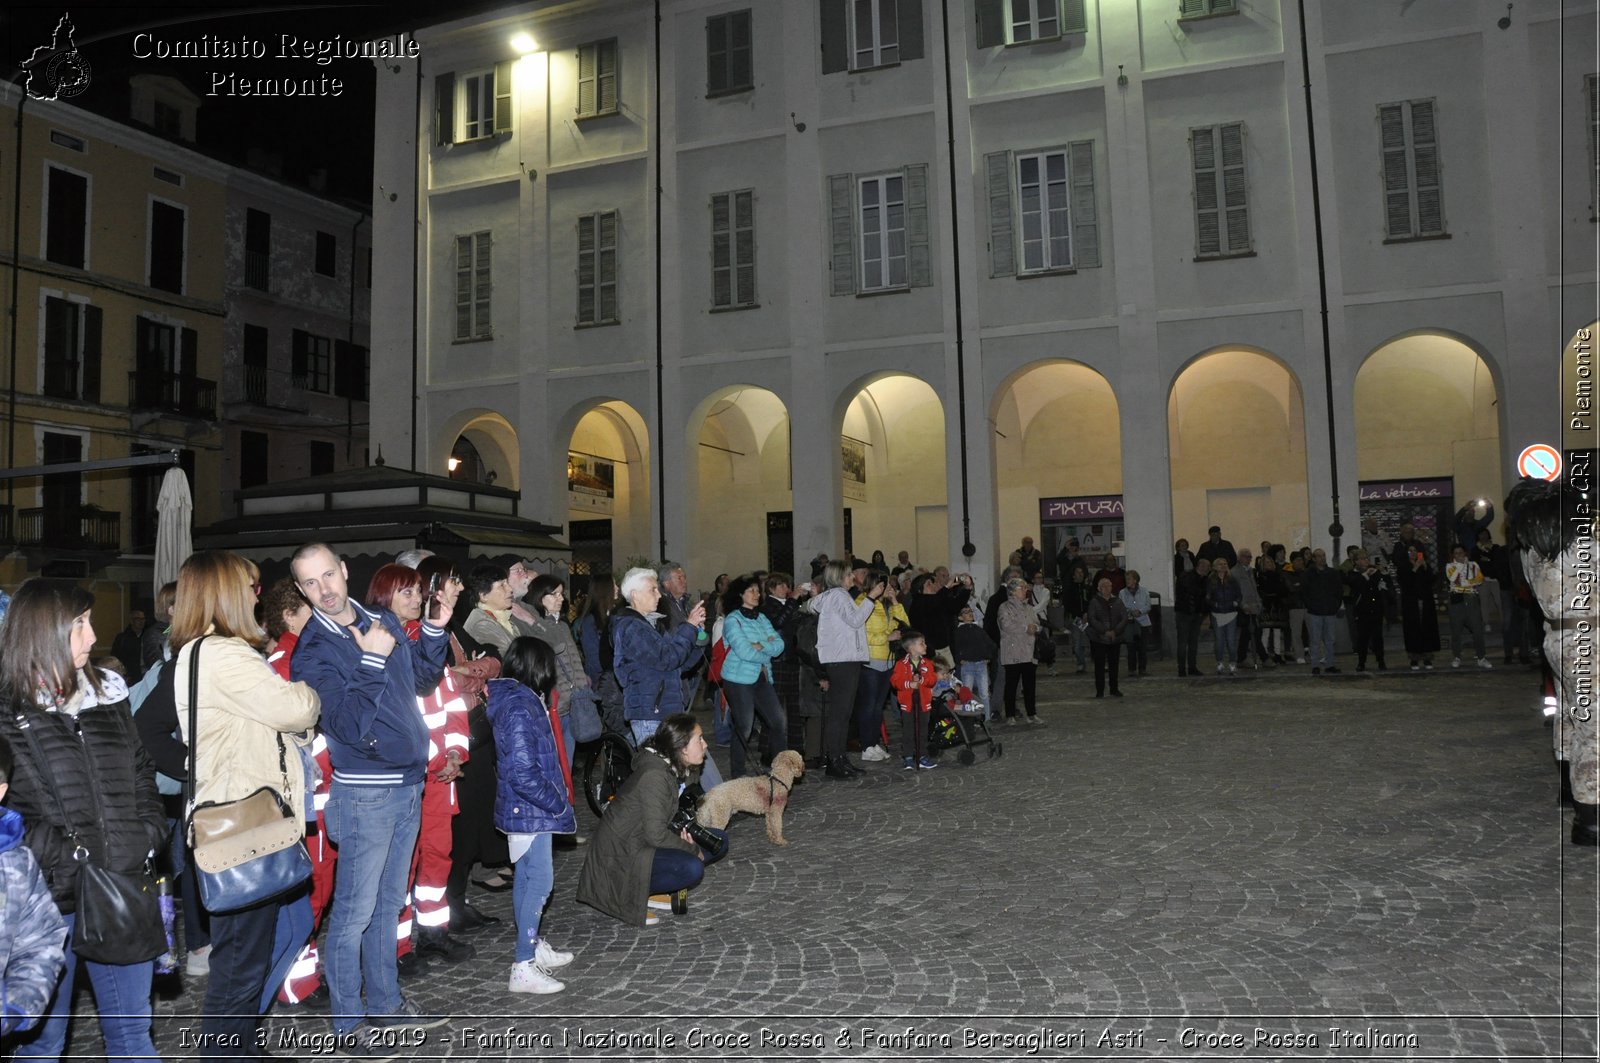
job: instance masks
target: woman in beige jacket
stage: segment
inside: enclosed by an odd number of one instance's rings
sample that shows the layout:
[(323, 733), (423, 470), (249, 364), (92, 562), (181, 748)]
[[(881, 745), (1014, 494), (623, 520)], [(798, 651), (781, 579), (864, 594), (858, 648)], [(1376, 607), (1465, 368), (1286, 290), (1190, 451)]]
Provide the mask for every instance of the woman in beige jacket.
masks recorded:
[[(181, 567), (170, 639), (176, 649), (174, 691), (180, 730), (190, 749), (196, 804), (233, 801), (268, 785), (282, 794), (302, 827), (306, 818), (308, 759), (301, 756), (321, 710), (318, 695), (305, 683), (286, 683), (261, 656), (268, 639), (253, 617), (260, 584), (255, 564), (224, 550), (193, 554)], [(211, 972), (202, 1014), (202, 1057), (249, 1055), (260, 1021), (312, 926), (308, 893), (305, 887), (247, 909), (211, 915)], [(188, 734), (190, 665), (199, 646), (197, 736)]]

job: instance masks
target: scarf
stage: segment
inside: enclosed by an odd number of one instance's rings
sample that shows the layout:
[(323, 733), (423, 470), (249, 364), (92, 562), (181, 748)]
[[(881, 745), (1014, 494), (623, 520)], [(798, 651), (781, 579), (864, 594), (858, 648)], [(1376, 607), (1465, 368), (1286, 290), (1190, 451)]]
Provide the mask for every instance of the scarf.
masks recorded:
[(512, 623), (512, 613), (511, 609), (503, 610), (496, 610), (485, 605), (480, 605), (481, 609), (509, 633), (516, 637), (517, 632)]

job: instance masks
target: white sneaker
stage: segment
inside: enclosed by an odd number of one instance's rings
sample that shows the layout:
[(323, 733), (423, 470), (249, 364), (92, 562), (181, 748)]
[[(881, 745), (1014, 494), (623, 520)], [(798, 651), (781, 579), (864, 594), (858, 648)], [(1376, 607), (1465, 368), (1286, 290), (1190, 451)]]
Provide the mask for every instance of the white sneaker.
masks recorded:
[(890, 755), (886, 748), (880, 744), (870, 747), (861, 753), (861, 759), (866, 762), (883, 762), (890, 759)]
[(648, 928), (657, 926), (661, 921), (660, 916), (654, 911), (647, 911), (646, 919), (644, 925)]
[(1452, 668), (1460, 668), (1462, 664), (1462, 661), (1460, 657), (1455, 657), (1452, 661)]
[(670, 895), (664, 894), (652, 895), (647, 899), (647, 909), (652, 911), (667, 912), (672, 912), (672, 904)]
[(209, 959), (212, 947), (210, 944), (202, 947), (190, 950), (187, 956), (185, 967), (185, 973), (191, 977), (203, 977), (209, 975)]
[(1304, 665), (1308, 663), (1306, 656), (1302, 654), (1297, 660), (1296, 663), (1300, 665)]
[(1227, 672), (1231, 675), (1236, 673), (1236, 665), (1230, 662), (1227, 666)]
[(1223, 674), (1225, 669), (1225, 664), (1219, 661), (1216, 666), (1216, 671), (1218, 675)]
[(547, 971), (562, 967), (572, 962), (575, 953), (558, 950), (549, 945), (547, 941), (542, 939), (537, 943), (535, 956), (533, 962), (539, 967)]
[(1487, 657), (1479, 657), (1477, 660), (1477, 666), (1482, 669), (1491, 669), (1494, 667)]
[(564, 983), (556, 979), (538, 965), (535, 960), (516, 962), (512, 968), (508, 985), (509, 991), (515, 993), (548, 994), (558, 993), (565, 988)]

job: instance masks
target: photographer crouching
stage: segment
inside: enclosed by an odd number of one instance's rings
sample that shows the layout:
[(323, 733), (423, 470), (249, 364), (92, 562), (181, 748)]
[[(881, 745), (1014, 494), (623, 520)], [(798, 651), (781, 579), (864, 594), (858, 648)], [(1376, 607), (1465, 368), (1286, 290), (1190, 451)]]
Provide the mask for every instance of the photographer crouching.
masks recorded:
[(632, 772), (603, 816), (580, 875), (577, 899), (625, 922), (650, 927), (659, 921), (655, 909), (670, 909), (670, 902), (653, 899), (692, 888), (701, 882), (705, 866), (727, 855), (727, 832), (703, 826), (680, 814), (680, 796), (708, 755), (701, 727), (689, 713), (678, 713), (666, 718), (655, 733), (635, 753)]

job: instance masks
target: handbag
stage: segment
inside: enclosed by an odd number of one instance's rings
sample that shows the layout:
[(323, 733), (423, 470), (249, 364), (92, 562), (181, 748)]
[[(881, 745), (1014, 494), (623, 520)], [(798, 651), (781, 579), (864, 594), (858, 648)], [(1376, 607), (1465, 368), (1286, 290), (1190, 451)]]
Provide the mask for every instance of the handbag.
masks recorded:
[(1052, 635), (1042, 626), (1035, 634), (1034, 641), (1033, 655), (1037, 663), (1052, 667), (1057, 657), (1057, 648)]
[[(192, 848), (201, 902), (211, 913), (226, 913), (250, 907), (286, 893), (306, 881), (311, 875), (311, 862), (303, 841), (303, 825), (296, 819), (279, 791), (267, 785), (238, 800), (194, 805), (194, 788), (197, 775), (197, 718), (199, 658), (203, 638), (195, 642), (189, 665), (189, 769), (185, 785), (185, 804), (190, 808), (187, 835)], [(277, 737), (280, 769), (285, 791), (288, 787), (285, 745), (281, 733)]]
[[(139, 872), (116, 872), (94, 862), (77, 829), (68, 820), (54, 780), (43, 777), (50, 766), (28, 721), (19, 714), (17, 723), (26, 738), (57, 811), (61, 829), (73, 846), (73, 858), (77, 865), (72, 948), (77, 955), (87, 960), (110, 965), (130, 965), (151, 961), (168, 949), (156, 884), (148, 859)], [(106, 807), (95, 777), (92, 758), (86, 758), (87, 775), (96, 809)], [(100, 824), (102, 840), (106, 838), (103, 815)]]
[(596, 740), (603, 734), (604, 729), (597, 705), (596, 693), (589, 687), (573, 688), (569, 695), (571, 706), (568, 716), (571, 728), (571, 738), (575, 743), (580, 744)]

